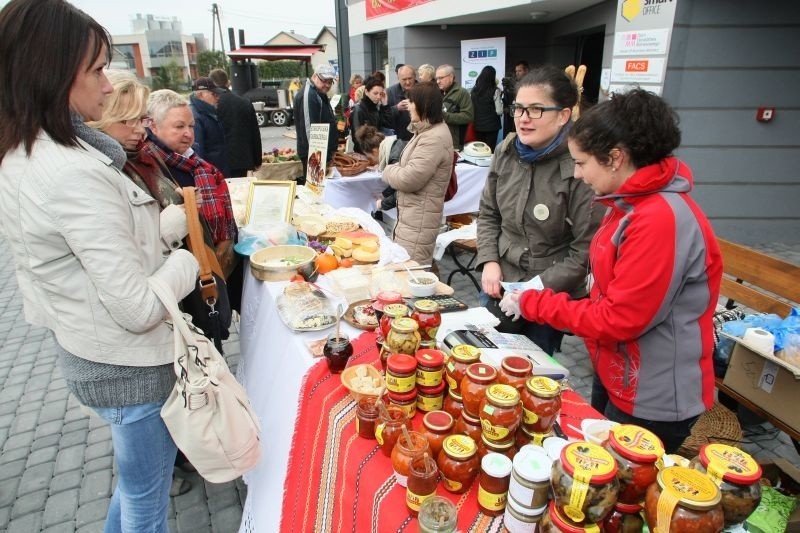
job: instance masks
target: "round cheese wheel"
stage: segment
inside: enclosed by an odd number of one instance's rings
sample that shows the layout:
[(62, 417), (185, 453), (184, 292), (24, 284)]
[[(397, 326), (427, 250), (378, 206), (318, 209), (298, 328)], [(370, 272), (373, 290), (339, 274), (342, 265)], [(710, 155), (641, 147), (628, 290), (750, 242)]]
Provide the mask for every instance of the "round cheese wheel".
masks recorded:
[(360, 247), (354, 249), (352, 253), (353, 259), (363, 262), (377, 262), (380, 258), (380, 254), (379, 250), (371, 252), (366, 251)]

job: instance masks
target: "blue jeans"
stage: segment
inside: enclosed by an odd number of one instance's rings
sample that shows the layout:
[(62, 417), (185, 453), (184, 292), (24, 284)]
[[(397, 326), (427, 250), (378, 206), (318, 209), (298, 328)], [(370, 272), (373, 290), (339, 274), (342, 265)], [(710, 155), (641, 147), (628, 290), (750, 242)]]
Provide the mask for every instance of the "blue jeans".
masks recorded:
[(106, 408), (94, 407), (99, 416), (110, 423), (114, 453), (117, 465), (117, 475), (118, 481), (109, 506), (104, 533), (137, 532), (168, 533), (167, 514), (173, 469), (177, 449), (160, 415), (163, 402), (130, 406)]

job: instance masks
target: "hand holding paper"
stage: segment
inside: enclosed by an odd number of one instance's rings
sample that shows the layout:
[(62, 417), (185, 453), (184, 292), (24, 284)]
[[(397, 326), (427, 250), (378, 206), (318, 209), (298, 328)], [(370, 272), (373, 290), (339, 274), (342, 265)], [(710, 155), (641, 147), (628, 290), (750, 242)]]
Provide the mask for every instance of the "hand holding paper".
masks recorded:
[(499, 304), (500, 309), (506, 314), (506, 316), (512, 317), (512, 321), (516, 321), (521, 317), (520, 303), (519, 303), (522, 292), (511, 291), (507, 291)]
[(506, 292), (510, 292), (517, 291), (521, 292), (527, 290), (543, 290), (544, 288), (541, 278), (538, 275), (527, 281), (523, 282), (500, 282)]

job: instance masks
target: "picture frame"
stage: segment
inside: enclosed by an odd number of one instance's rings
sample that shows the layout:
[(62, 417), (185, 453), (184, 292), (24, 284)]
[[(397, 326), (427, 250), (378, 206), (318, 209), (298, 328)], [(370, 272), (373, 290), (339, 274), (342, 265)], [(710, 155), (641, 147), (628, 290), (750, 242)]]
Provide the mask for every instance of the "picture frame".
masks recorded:
[(255, 180), (250, 183), (245, 221), (245, 225), (249, 226), (257, 232), (277, 223), (290, 223), (293, 215), (293, 206), (296, 190), (296, 182), (290, 181)]

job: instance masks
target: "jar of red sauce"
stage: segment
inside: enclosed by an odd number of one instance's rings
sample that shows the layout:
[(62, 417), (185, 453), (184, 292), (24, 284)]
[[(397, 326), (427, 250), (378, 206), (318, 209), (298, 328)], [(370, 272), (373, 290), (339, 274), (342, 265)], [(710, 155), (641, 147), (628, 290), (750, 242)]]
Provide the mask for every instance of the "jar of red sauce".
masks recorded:
[(438, 483), (439, 473), (436, 461), (423, 453), (423, 457), (417, 457), (410, 462), (406, 496), (406, 504), (410, 514), (416, 517), (425, 500), (435, 495)]
[(456, 420), (454, 427), (454, 433), (466, 435), (473, 439), (476, 443), (481, 438), (482, 430), (480, 420), (479, 418), (470, 416), (466, 411), (462, 411), (460, 415)]
[(445, 375), (449, 389), (461, 394), (459, 390), (460, 384), (469, 365), (478, 362), (481, 354), (479, 349), (471, 345), (461, 344), (452, 347), (450, 355), (445, 364)]
[(441, 321), (441, 314), (439, 310), (439, 304), (432, 300), (421, 299), (415, 302), (411, 317), (419, 324), (421, 339), (420, 346), (427, 348), (436, 348), (436, 337)]
[(445, 411), (439, 410), (426, 413), (423, 419), (423, 424), (422, 433), (428, 441), (433, 457), (437, 458), (441, 449), (445, 438), (450, 435), (453, 431), (455, 421), (453, 417)]
[(550, 432), (558, 418), (561, 406), (561, 387), (559, 383), (552, 379), (545, 376), (533, 376), (526, 381), (525, 387), (521, 392), (521, 398), (523, 409), (523, 426), (531, 433), (538, 433), (542, 434)]
[(522, 420), (522, 410), (519, 393), (515, 388), (509, 385), (493, 384), (486, 389), (485, 398), (481, 401), (479, 412), (483, 435), (489, 440), (494, 442), (505, 441), (514, 442), (514, 435)]
[(368, 439), (375, 439), (375, 429), (379, 414), (379, 410), (377, 404), (379, 398), (371, 396), (364, 396), (358, 402), (356, 410), (356, 431), (359, 436)]
[(416, 374), (416, 382), (418, 387), (436, 387), (443, 382), (444, 364), (444, 353), (439, 350), (433, 349), (425, 348), (417, 351), (415, 357), (417, 361)]
[(612, 510), (619, 491), (619, 483), (616, 478), (617, 470), (616, 462), (603, 447), (587, 442), (579, 441), (568, 444), (562, 449), (559, 460), (554, 462), (551, 471), (551, 483), (556, 504), (559, 510), (572, 521), (578, 523), (588, 522), (593, 523), (600, 523)]
[(531, 433), (522, 423), (515, 434), (515, 443), (517, 450), (520, 450), (523, 446), (531, 444), (542, 447), (544, 440), (555, 435), (553, 430), (547, 433)]
[(642, 506), (638, 504), (628, 504), (617, 502), (613, 510), (605, 519), (603, 523), (603, 531), (606, 533), (624, 533), (639, 532), (643, 531), (644, 521), (641, 515)]
[(496, 453), (487, 453), (481, 460), (481, 469), (479, 478), (478, 505), (481, 512), (488, 516), (498, 516), (504, 512), (506, 504), (512, 468), (512, 461), (504, 455)]
[(431, 451), (426, 438), (421, 433), (414, 431), (408, 431), (409, 440), (401, 433), (391, 453), (391, 461), (397, 483), (406, 488), (411, 461), (426, 454), (430, 455)]
[(395, 405), (388, 405), (385, 412), (380, 412), (377, 425), (375, 429), (375, 437), (381, 447), (381, 450), (386, 457), (390, 456), (397, 440), (402, 433), (402, 426), (406, 426), (408, 430), (411, 429), (411, 421), (408, 417), (407, 412), (402, 408)]
[(494, 453), (501, 454), (512, 460), (517, 450), (513, 439), (509, 439), (505, 441), (492, 441), (487, 439), (485, 435), (481, 434), (480, 438), (477, 442), (478, 451), (478, 455), (481, 459), (489, 453)]
[(442, 409), (447, 412), (457, 421), (463, 411), (463, 400), (461, 396), (458, 392), (449, 389), (445, 397)]
[(497, 377), (497, 371), (490, 365), (483, 363), (473, 363), (468, 366), (458, 388), (463, 400), (463, 410), (473, 417), (479, 417), (479, 410), (481, 402), (484, 398), (486, 389), (494, 382)]
[(600, 525), (592, 523), (579, 523), (572, 520), (565, 514), (561, 512), (554, 501), (550, 501), (548, 506), (539, 523), (539, 533), (601, 533)]
[(406, 412), (410, 421), (415, 416), (417, 408), (417, 402), (418, 392), (416, 388), (404, 393), (395, 393), (390, 391), (386, 395), (390, 404), (401, 408)]
[(531, 376), (533, 369), (533, 365), (527, 358), (520, 356), (508, 356), (502, 359), (500, 368), (498, 372), (497, 382), (503, 384), (511, 385), (521, 392), (525, 387), (526, 380)]
[(617, 478), (620, 484), (620, 490), (618, 496), (618, 502), (632, 504), (640, 504), (644, 499), (648, 487), (655, 482), (658, 471), (656, 463), (664, 453), (663, 445), (660, 439), (652, 432), (634, 425), (623, 424), (612, 427), (609, 433), (609, 438), (605, 447), (618, 464)]
[(706, 475), (692, 468), (673, 466), (661, 470), (657, 476), (657, 481), (648, 488), (645, 501), (645, 517), (650, 531), (661, 533), (669, 532), (718, 533), (724, 529), (724, 514), (721, 504), (721, 494), (716, 484)]
[(445, 489), (453, 493), (462, 493), (468, 490), (478, 473), (480, 462), (477, 456), (477, 448), (474, 440), (466, 435), (451, 435), (444, 439), (442, 451), (436, 460)]
[(445, 384), (442, 380), (438, 386), (430, 387), (423, 387), (421, 386), (417, 388), (417, 409), (421, 411), (426, 412), (441, 410), (443, 406), (445, 394)]
[(405, 393), (414, 389), (416, 385), (416, 378), (417, 360), (412, 356), (401, 353), (393, 353), (387, 357), (386, 378), (386, 387), (390, 392), (399, 393)]

